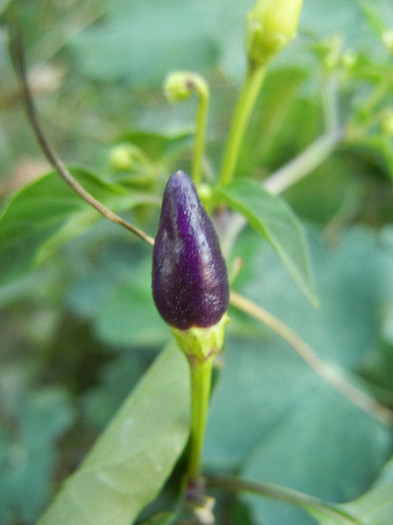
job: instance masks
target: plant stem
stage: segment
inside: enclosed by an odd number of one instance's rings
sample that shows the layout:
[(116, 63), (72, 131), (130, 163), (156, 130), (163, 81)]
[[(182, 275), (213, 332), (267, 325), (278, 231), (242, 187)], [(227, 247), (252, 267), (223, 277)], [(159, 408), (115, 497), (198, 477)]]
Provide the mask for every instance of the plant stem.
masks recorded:
[(196, 124), (195, 141), (192, 168), (192, 175), (195, 185), (198, 186), (202, 181), (203, 160), (204, 156), (206, 140), (206, 135), (207, 121), (209, 102), (209, 90), (207, 85), (204, 81), (197, 84), (196, 90), (198, 99), (198, 104), (196, 118)]
[(188, 472), (188, 479), (189, 483), (197, 483), (200, 475), (200, 465), (209, 403), (213, 357), (213, 355), (204, 360), (199, 360), (192, 356), (189, 356), (190, 371), (191, 377), (191, 435), (190, 450)]
[(332, 74), (328, 75), (323, 75), (321, 79), (321, 93), (322, 105), (326, 130), (327, 134), (328, 133), (334, 134), (336, 130), (340, 128), (339, 121), (339, 116), (337, 98), (337, 84), (336, 80)]
[(233, 117), (224, 156), (220, 177), (220, 183), (224, 186), (230, 183), (233, 178), (237, 163), (240, 149), (246, 129), (266, 72), (266, 65), (259, 65), (249, 62), (246, 75), (237, 103)]
[(391, 88), (393, 81), (393, 74), (388, 75), (379, 83), (376, 86), (372, 91), (368, 98), (363, 105), (361, 109), (364, 114), (370, 114), (385, 95)]
[(274, 499), (293, 505), (304, 508), (312, 514), (317, 513), (318, 517), (333, 518), (338, 522), (345, 524), (360, 524), (357, 518), (352, 516), (339, 506), (329, 503), (295, 490), (266, 483), (259, 483), (247, 481), (233, 476), (216, 476), (207, 478), (207, 486), (214, 488), (236, 493), (239, 492), (246, 492), (268, 497)]
[(393, 428), (393, 412), (388, 408), (377, 401), (369, 395), (350, 382), (337, 370), (326, 363), (294, 332), (286, 325), (272, 314), (250, 300), (237, 293), (232, 291), (230, 297), (230, 303), (237, 308), (269, 327), (291, 346), (308, 365), (327, 383), (356, 406), (373, 417), (387, 427)]
[(359, 107), (358, 111), (350, 120), (347, 126), (346, 134), (346, 138), (350, 143), (364, 137), (369, 129), (378, 119), (375, 114), (374, 111), (376, 107), (391, 88), (393, 84), (393, 75), (391, 74), (385, 77), (380, 83), (378, 83), (364, 103)]
[(105, 206), (92, 195), (80, 184), (66, 167), (48, 140), (41, 126), (37, 116), (33, 98), (27, 79), (25, 64), (24, 50), (20, 31), (17, 20), (12, 20), (9, 25), (10, 37), (10, 50), (14, 68), (20, 82), (26, 113), (40, 146), (48, 161), (59, 175), (69, 187), (91, 206), (97, 210), (102, 215), (111, 221), (127, 229), (152, 246), (154, 245), (154, 239), (138, 228), (129, 223)]
[(324, 160), (329, 157), (332, 152), (337, 148), (337, 144), (342, 140), (344, 134), (344, 130), (338, 128), (323, 135), (312, 143), (309, 147), (288, 163), (279, 169), (262, 182), (265, 189), (274, 194), (278, 194), (284, 191), (316, 168), (321, 165)]

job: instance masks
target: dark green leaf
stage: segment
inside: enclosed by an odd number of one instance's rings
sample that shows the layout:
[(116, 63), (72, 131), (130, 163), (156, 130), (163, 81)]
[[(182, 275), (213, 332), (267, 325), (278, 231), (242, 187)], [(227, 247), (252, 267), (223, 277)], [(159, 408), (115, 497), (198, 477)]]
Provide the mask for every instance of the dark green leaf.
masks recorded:
[(174, 154), (189, 144), (193, 134), (189, 131), (185, 131), (168, 133), (160, 133), (152, 131), (142, 130), (134, 130), (122, 135), (121, 139), (128, 141), (142, 149), (144, 153), (148, 155), (151, 159), (162, 162), (162, 160)]
[(90, 272), (83, 274), (70, 291), (69, 300), (72, 309), (79, 315), (91, 320), (95, 332), (100, 339), (110, 344), (131, 348), (151, 346), (161, 347), (169, 337), (169, 329), (159, 315), (153, 301), (151, 290), (151, 248), (143, 245), (134, 246), (130, 245), (121, 249), (115, 243), (108, 251), (100, 255), (97, 262)]
[(266, 191), (255, 181), (242, 180), (234, 182), (227, 187), (218, 191), (218, 197), (222, 199), (233, 209), (244, 215), (252, 228), (265, 237), (275, 250), (295, 282), (303, 293), (308, 297), (313, 304), (318, 303), (311, 274), (308, 250), (304, 232), (298, 220), (287, 204), (278, 197), (274, 196)]
[(374, 136), (366, 137), (357, 141), (356, 146), (363, 149), (366, 153), (375, 155), (377, 162), (381, 164), (383, 168), (388, 174), (393, 181), (393, 138), (388, 136), (380, 135), (376, 135)]
[[(24, 188), (15, 195), (8, 204), (0, 219), (0, 257), (1, 279), (4, 282), (14, 279), (29, 270), (36, 264), (40, 262), (62, 244), (89, 228), (92, 224), (101, 219), (101, 215), (87, 204), (62, 181), (57, 174), (53, 173), (44, 177)], [(74, 171), (74, 175), (85, 188), (99, 200), (117, 211), (130, 210), (140, 203), (151, 201), (151, 197), (137, 193), (131, 194), (124, 189), (114, 184), (109, 184), (91, 173), (80, 169)]]

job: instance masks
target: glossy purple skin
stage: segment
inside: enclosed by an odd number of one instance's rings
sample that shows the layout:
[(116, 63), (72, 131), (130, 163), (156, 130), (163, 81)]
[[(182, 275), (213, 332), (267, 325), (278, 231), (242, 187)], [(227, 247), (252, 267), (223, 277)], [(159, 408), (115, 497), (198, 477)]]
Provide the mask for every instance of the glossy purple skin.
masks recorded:
[(170, 176), (164, 193), (159, 227), (154, 246), (152, 280), (153, 297), (159, 313), (168, 324), (176, 328), (185, 330), (194, 326), (206, 328), (216, 324), (227, 310), (229, 299), (229, 289), (226, 265), (220, 249), (218, 238), (210, 219), (200, 201), (193, 183), (186, 173), (179, 171)]

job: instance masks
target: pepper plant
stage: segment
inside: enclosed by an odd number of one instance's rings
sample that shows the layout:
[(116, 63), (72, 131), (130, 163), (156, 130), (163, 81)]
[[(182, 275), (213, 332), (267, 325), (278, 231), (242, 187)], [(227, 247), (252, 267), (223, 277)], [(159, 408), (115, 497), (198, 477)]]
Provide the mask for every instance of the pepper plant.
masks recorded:
[[(12, 425), (0, 425), (0, 490), (0, 519), (8, 525), (18, 523), (104, 525), (197, 523), (293, 525), (313, 523), (387, 525), (393, 512), (392, 452), (392, 407), (393, 281), (392, 198), (377, 217), (384, 226), (377, 234), (361, 227), (345, 230), (350, 222), (364, 221), (376, 227), (358, 181), (347, 173), (371, 156), (375, 164), (383, 163), (386, 179), (393, 178), (391, 32), (381, 12), (368, 1), (341, 13), (343, 17), (356, 15), (375, 31), (384, 58), (374, 62), (365, 51), (346, 50), (340, 38), (303, 31), (299, 39), (299, 16), (312, 21), (316, 3), (301, 0), (240, 2), (245, 28), (241, 85), (232, 101), (224, 100), (225, 126), (218, 141), (209, 127), (218, 107), (210, 102), (224, 83), (210, 87), (205, 75), (179, 67), (166, 75), (163, 92), (178, 114), (194, 100), (192, 129), (170, 134), (134, 131), (125, 134), (110, 148), (108, 168), (114, 176), (100, 176), (85, 168), (66, 167), (49, 138), (36, 107), (37, 88), (29, 77), (25, 54), (28, 7), (13, 0), (2, 11), (2, 22), (7, 25), (10, 55), (18, 83), (18, 93), (39, 145), (54, 171), (21, 188), (4, 205), (0, 223), (1, 300), (30, 284), (23, 277), (53, 264), (55, 278), (61, 281), (63, 268), (75, 267), (75, 287), (65, 280), (60, 295), (67, 298), (68, 307), (95, 327), (95, 336), (111, 346), (133, 349), (110, 370), (111, 356), (94, 354), (108, 373), (97, 393), (95, 384), (85, 387), (78, 429), (82, 429), (87, 407), (102, 424), (108, 404), (107, 424), (80, 463), (57, 462), (60, 481), (53, 487), (55, 442), (76, 420), (68, 391), (52, 389), (14, 394), (22, 379), (10, 369), (8, 382), (0, 376), (0, 388), (8, 393), (3, 412), (21, 435), (19, 448), (11, 444)], [(114, 42), (97, 25), (87, 39), (76, 37), (75, 50), (87, 50), (86, 71), (92, 72)], [(99, 270), (88, 265), (90, 247), (95, 253), (124, 232), (119, 242), (126, 255), (126, 265), (116, 243)], [(147, 6), (113, 6), (119, 35), (124, 37), (123, 10), (128, 8), (137, 21)], [(326, 214), (325, 232), (300, 220), (287, 201), (310, 221)], [(48, 373), (57, 369), (54, 363), (68, 363), (69, 356), (59, 347)], [(160, 26), (165, 8), (160, 3), (148, 2)], [(318, 131), (322, 120), (323, 134), (305, 147), (303, 138)], [(319, 77), (321, 103), (315, 104), (315, 86), (308, 78)], [(190, 1), (185, 3), (192, 16), (204, 13)], [(115, 399), (111, 395), (123, 380), (125, 391)], [(71, 378), (87, 373), (82, 360)], [(306, 184), (314, 173), (322, 190)], [(107, 61), (113, 73), (123, 57)], [(113, 230), (98, 220), (103, 216), (116, 224)], [(205, 5), (209, 17), (213, 14), (215, 1)], [(183, 13), (184, 5), (173, 0), (173, 5)], [(300, 199), (295, 184), (304, 184)], [(340, 7), (332, 6), (334, 21)], [(227, 31), (223, 42), (231, 49)]]

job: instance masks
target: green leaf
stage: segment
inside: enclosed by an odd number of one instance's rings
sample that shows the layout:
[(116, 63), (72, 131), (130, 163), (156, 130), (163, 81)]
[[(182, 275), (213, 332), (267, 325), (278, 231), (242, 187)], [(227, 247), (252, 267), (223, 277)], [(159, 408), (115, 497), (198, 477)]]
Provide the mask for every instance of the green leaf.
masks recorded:
[(125, 133), (121, 136), (121, 140), (128, 141), (142, 149), (144, 153), (148, 155), (153, 160), (161, 162), (177, 153), (192, 142), (193, 133), (189, 130), (185, 131), (159, 132), (148, 130), (136, 129)]
[(393, 145), (393, 138), (388, 136), (380, 135), (375, 135), (359, 139), (356, 143), (355, 147), (363, 150), (368, 155), (374, 155), (377, 161), (388, 174), (393, 181), (393, 155), (392, 151)]
[[(242, 339), (229, 341), (225, 359), (225, 366), (221, 382), (216, 388), (209, 417), (205, 456), (208, 468), (240, 469), (240, 475), (248, 480), (271, 483), (287, 486), (329, 501), (341, 501), (353, 498), (365, 491), (384, 463), (392, 445), (390, 431), (352, 405), (319, 378), (289, 349), (277, 342), (252, 342)], [(268, 525), (304, 525), (311, 523), (302, 509), (253, 496), (244, 497), (260, 523)]]
[(392, 26), (393, 22), (393, 16), (391, 6), (389, 0), (378, 0), (374, 1), (366, 0), (362, 0), (359, 2), (359, 6), (371, 28), (373, 29), (378, 36), (382, 35), (384, 30), (385, 30)]
[(227, 187), (217, 191), (218, 197), (222, 199), (233, 209), (244, 215), (252, 228), (265, 237), (275, 250), (300, 290), (306, 295), (313, 304), (317, 304), (317, 299), (311, 274), (308, 250), (304, 232), (298, 220), (287, 204), (279, 198), (267, 192), (255, 181), (242, 180), (234, 182)]
[[(205, 452), (206, 467), (239, 473), (245, 479), (291, 487), (327, 501), (340, 502), (353, 500), (361, 496), (378, 476), (391, 452), (392, 440), (391, 430), (361, 411), (329, 386), (306, 365), (292, 348), (265, 330), (261, 334), (239, 339), (229, 338), (222, 375), (214, 393), (208, 423)], [(380, 238), (365, 229), (355, 228), (344, 234), (336, 246), (327, 247), (320, 233), (310, 232), (308, 236), (321, 306), (316, 310), (301, 296), (282, 266), (278, 265), (272, 248), (259, 249), (257, 235), (249, 231), (249, 241), (241, 252), (237, 246), (234, 255), (245, 258), (245, 279), (241, 273), (235, 284), (236, 289), (277, 316), (301, 336), (321, 358), (345, 375), (347, 369), (356, 371), (378, 358), (382, 311), (392, 294), (393, 268), (391, 252), (384, 248)], [(269, 525), (306, 525), (311, 519), (302, 510), (265, 499), (250, 496), (247, 500), (257, 521)], [(239, 324), (242, 319), (233, 308), (229, 316)], [(235, 323), (230, 323), (228, 330), (237, 329)]]
[(151, 290), (151, 250), (149, 246), (141, 244), (134, 246), (130, 244), (125, 247), (113, 244), (106, 253), (100, 254), (94, 267), (88, 272), (83, 273), (70, 290), (68, 301), (74, 312), (90, 321), (97, 336), (101, 340), (112, 345), (123, 346), (128, 348), (153, 347), (161, 348), (168, 339), (170, 333), (168, 327), (159, 315), (153, 301)]
[[(342, 510), (358, 518), (361, 525), (384, 525), (390, 522), (393, 515), (393, 457), (385, 466), (374, 487), (369, 491), (356, 500), (340, 506)], [(322, 525), (336, 525), (331, 520), (321, 521)]]
[(119, 355), (115, 361), (111, 361), (106, 365), (101, 374), (101, 379), (100, 384), (93, 388), (90, 388), (83, 397), (84, 414), (86, 414), (86, 418), (91, 421), (94, 427), (101, 429), (106, 425), (117, 411), (123, 401), (143, 374), (145, 368), (145, 364), (140, 355), (135, 352), (129, 352)]
[(142, 525), (169, 525), (173, 523), (173, 521), (176, 517), (175, 513), (169, 512), (160, 512), (143, 523)]
[[(341, 505), (342, 509), (358, 519), (358, 523), (361, 525), (386, 525), (391, 522), (393, 514), (393, 483), (391, 483), (375, 488), (368, 492), (358, 499), (353, 502), (347, 504)], [(319, 522), (323, 525), (336, 525), (336, 522), (328, 519)]]
[[(25, 187), (12, 198), (0, 218), (0, 254), (1, 282), (7, 282), (20, 276), (42, 261), (58, 247), (87, 229), (103, 217), (85, 202), (64, 183), (57, 174), (51, 173)], [(73, 170), (73, 174), (84, 187), (99, 200), (115, 210), (120, 211), (125, 209), (130, 210), (138, 204), (153, 200), (150, 196), (135, 193), (131, 194), (121, 187), (105, 182), (97, 176), (82, 169)]]
[(172, 343), (160, 355), (104, 432), (79, 469), (66, 482), (57, 497), (39, 521), (39, 525), (67, 525), (71, 524), (86, 525), (129, 525), (149, 502), (154, 499), (164, 484), (187, 441), (189, 429), (189, 375), (186, 360)]
[(14, 0), (0, 0), (0, 15), (4, 15), (2, 14), (10, 7)]
[[(31, 389), (22, 383), (26, 381), (17, 368), (3, 366), (0, 382), (4, 397), (0, 419), (0, 522), (5, 525), (15, 522), (13, 518), (17, 513), (25, 523), (32, 523), (35, 519), (50, 495), (52, 480), (57, 460), (56, 442), (61, 437), (74, 421), (76, 414), (71, 406), (70, 398), (62, 388)], [(13, 426), (11, 430), (10, 421)]]

